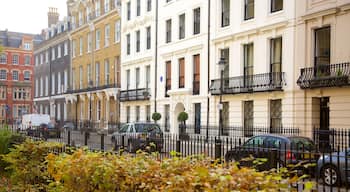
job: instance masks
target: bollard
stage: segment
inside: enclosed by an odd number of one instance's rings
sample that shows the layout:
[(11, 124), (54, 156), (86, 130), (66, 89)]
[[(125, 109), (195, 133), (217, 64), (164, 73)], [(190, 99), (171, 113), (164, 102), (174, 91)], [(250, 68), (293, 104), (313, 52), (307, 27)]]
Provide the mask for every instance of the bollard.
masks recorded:
[(125, 145), (125, 142), (124, 144), (125, 138), (124, 137), (126, 136), (122, 135), (121, 138), (121, 145), (124, 149)]
[(101, 150), (104, 151), (104, 134), (101, 134)]
[(72, 131), (68, 130), (68, 146), (72, 145), (71, 144), (71, 132)]
[(181, 146), (180, 143), (181, 145), (181, 141), (179, 140), (177, 140), (176, 143), (176, 151), (177, 153), (181, 153), (181, 151), (180, 146)]
[(89, 133), (87, 132), (85, 132), (84, 137), (85, 135), (84, 140), (84, 145), (87, 146), (88, 142)]
[(220, 137), (219, 139), (218, 139), (215, 138), (215, 159), (220, 159), (221, 157), (221, 147), (222, 145)]

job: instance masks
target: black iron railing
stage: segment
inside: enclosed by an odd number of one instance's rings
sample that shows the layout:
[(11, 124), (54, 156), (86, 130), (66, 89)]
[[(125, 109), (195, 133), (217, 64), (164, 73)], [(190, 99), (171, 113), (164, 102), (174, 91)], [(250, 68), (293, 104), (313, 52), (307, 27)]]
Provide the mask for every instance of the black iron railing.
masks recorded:
[(334, 64), (318, 65), (314, 67), (305, 68), (301, 69), (301, 72), (299, 77), (297, 81), (297, 84), (303, 89), (309, 88), (332, 87), (349, 85), (350, 83), (349, 79), (350, 73), (350, 63), (342, 63), (338, 64)]
[(150, 89), (144, 88), (141, 89), (125, 90), (124, 90), (120, 92), (120, 96), (119, 98), (121, 102), (126, 101), (132, 101), (145, 100), (149, 100), (150, 98)]
[[(246, 76), (242, 76), (227, 78), (223, 78), (223, 94), (229, 94), (248, 93), (253, 92), (276, 91), (282, 91), (285, 84), (284, 72), (275, 72), (271, 73), (266, 73)], [(212, 95), (216, 95), (220, 94), (220, 79), (212, 80), (210, 88)]]
[(83, 88), (79, 89), (67, 89), (66, 92), (67, 94), (78, 93), (84, 92), (95, 91), (111, 88), (118, 88), (117, 84), (113, 83), (114, 84), (108, 84), (99, 86)]

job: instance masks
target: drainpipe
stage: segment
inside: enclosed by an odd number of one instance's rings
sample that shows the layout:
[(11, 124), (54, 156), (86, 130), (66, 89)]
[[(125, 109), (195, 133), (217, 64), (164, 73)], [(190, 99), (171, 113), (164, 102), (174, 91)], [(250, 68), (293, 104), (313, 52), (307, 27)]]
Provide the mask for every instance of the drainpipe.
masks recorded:
[(209, 117), (210, 107), (209, 109), (210, 101), (210, 21), (211, 13), (210, 9), (211, 5), (211, 0), (208, 0), (208, 37), (207, 42), (208, 46), (207, 51), (208, 51), (207, 56), (208, 57), (207, 60), (208, 73), (207, 74), (208, 81), (207, 82), (208, 91), (207, 100), (207, 120), (206, 135), (206, 139), (208, 142), (209, 132)]
[(156, 13), (155, 18), (156, 16), (155, 21), (156, 21), (155, 26), (156, 27), (155, 34), (155, 77), (154, 81), (155, 79), (154, 86), (154, 111), (157, 112), (157, 75), (158, 77), (157, 73), (157, 69), (158, 55), (158, 1), (156, 1)]

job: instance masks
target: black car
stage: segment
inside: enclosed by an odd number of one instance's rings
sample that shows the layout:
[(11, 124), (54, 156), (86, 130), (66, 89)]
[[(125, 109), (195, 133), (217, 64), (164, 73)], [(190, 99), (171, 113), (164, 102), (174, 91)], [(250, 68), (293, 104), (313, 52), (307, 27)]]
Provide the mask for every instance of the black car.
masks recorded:
[[(225, 160), (229, 162), (230, 161), (238, 161), (241, 166), (254, 166), (254, 159), (258, 158), (262, 158), (267, 160), (267, 162), (261, 165), (257, 165), (258, 169), (265, 170), (273, 168), (277, 168), (291, 164), (306, 163), (316, 163), (319, 154), (316, 149), (315, 145), (313, 141), (306, 137), (296, 136), (285, 136), (270, 134), (264, 135), (258, 135), (252, 137), (242, 145), (234, 148), (228, 151), (225, 155)], [(249, 158), (253, 156), (253, 159)]]
[(154, 123), (146, 122), (137, 122), (133, 123), (128, 123), (122, 126), (119, 131), (112, 134), (112, 141), (115, 145), (116, 149), (122, 148), (126, 148), (129, 152), (133, 153), (140, 149), (143, 150), (161, 151), (163, 147), (163, 133), (158, 124)]

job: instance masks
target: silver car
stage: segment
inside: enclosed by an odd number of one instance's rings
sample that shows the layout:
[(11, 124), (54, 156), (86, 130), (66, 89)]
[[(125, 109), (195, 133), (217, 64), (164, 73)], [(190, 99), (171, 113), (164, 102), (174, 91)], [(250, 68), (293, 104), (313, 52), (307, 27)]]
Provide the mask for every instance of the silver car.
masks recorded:
[(150, 146), (154, 150), (161, 151), (163, 147), (163, 133), (160, 128), (158, 124), (149, 122), (136, 122), (132, 123), (128, 123), (122, 126), (118, 132), (113, 133), (111, 139), (115, 146), (116, 151), (121, 148), (126, 148), (131, 153), (135, 153), (138, 149), (147, 150)]
[(324, 184), (331, 186), (335, 186), (343, 184), (350, 181), (350, 149), (347, 149), (347, 150), (339, 152), (333, 152), (335, 153), (321, 155), (317, 163), (317, 175), (323, 180)]

